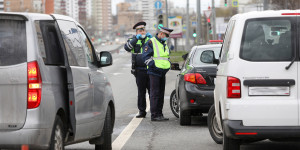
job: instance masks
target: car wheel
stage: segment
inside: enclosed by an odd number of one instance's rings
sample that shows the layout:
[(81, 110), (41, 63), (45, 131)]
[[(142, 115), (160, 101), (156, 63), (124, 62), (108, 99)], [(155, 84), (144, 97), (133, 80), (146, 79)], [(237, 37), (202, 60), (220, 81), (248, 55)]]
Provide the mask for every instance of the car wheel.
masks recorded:
[(224, 130), (223, 143), (223, 150), (240, 150), (240, 141), (236, 139), (232, 139), (226, 136), (226, 132)]
[(171, 92), (170, 101), (170, 107), (174, 115), (178, 118), (179, 118), (179, 109), (178, 100), (176, 96), (176, 90), (173, 90), (172, 94)]
[(63, 123), (60, 117), (58, 115), (55, 120), (54, 126), (52, 131), (50, 147), (50, 150), (64, 150), (64, 142), (65, 136), (64, 132)]
[(95, 145), (95, 150), (111, 150), (112, 148), (112, 127), (111, 118), (112, 120), (111, 114), (111, 110), (109, 106), (107, 109), (105, 120), (104, 127), (102, 133), (102, 137), (103, 135), (104, 140), (103, 144), (97, 145)]
[(218, 144), (222, 144), (223, 142), (223, 136), (222, 129), (220, 129), (217, 123), (217, 120), (215, 111), (215, 107), (216, 106), (212, 105), (208, 113), (208, 115), (207, 122), (210, 134), (214, 141)]
[(179, 119), (180, 125), (184, 126), (187, 125), (191, 125), (191, 112), (189, 110), (185, 110), (185, 111), (180, 108), (181, 107), (180, 104), (180, 100), (179, 102)]

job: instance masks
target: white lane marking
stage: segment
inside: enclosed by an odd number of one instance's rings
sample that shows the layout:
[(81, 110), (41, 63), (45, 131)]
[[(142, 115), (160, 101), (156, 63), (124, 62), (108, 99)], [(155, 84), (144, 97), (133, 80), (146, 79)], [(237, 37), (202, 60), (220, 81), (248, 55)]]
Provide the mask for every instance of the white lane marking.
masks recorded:
[[(121, 133), (114, 141), (112, 144), (112, 149), (115, 150), (121, 150), (122, 148), (126, 143), (136, 129), (139, 125), (143, 119), (144, 118), (136, 118), (134, 115), (134, 117), (131, 121), (125, 128)], [(146, 94), (147, 99), (146, 101), (147, 105), (146, 112), (149, 112), (150, 108), (149, 96), (147, 95)]]

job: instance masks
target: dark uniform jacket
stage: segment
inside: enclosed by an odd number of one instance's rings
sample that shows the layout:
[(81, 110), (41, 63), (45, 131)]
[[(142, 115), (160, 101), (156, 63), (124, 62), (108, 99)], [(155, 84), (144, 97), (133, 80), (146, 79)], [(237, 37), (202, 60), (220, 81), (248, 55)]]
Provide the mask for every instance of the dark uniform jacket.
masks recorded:
[[(128, 39), (127, 43), (124, 45), (124, 49), (127, 51), (132, 53), (132, 69), (147, 70), (147, 66), (145, 65), (143, 60), (142, 57), (141, 49), (145, 43), (150, 39), (147, 37), (144, 39), (138, 40), (135, 35), (133, 37)], [(141, 42), (141, 45), (136, 43), (138, 43), (139, 40)]]
[[(153, 49), (153, 44), (151, 40), (150, 40), (144, 45), (143, 50), (142, 58), (145, 63), (148, 67), (148, 72), (146, 72), (150, 75), (153, 75), (161, 77), (166, 75), (165, 74), (169, 71), (169, 69), (165, 69), (157, 68), (153, 59), (154, 54)], [(166, 42), (159, 39), (156, 34), (156, 36), (152, 38), (155, 38), (161, 43), (164, 45), (164, 52), (165, 50)]]

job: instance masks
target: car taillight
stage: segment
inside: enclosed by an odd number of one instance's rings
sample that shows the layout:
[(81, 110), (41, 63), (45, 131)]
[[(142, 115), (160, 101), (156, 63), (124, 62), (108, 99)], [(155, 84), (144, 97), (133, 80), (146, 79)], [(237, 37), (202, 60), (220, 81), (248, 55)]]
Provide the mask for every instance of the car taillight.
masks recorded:
[(223, 43), (223, 40), (209, 40), (209, 43)]
[(231, 77), (227, 77), (227, 98), (241, 98), (241, 87), (240, 80), (237, 78)]
[(206, 84), (206, 81), (201, 74), (197, 73), (188, 73), (190, 74), (185, 74), (184, 76), (184, 80), (195, 84)]
[(28, 91), (27, 108), (30, 109), (37, 108), (40, 104), (41, 99), (42, 81), (39, 69), (38, 63), (35, 61), (31, 62), (29, 62), (27, 66), (28, 74), (27, 72), (28, 82)]

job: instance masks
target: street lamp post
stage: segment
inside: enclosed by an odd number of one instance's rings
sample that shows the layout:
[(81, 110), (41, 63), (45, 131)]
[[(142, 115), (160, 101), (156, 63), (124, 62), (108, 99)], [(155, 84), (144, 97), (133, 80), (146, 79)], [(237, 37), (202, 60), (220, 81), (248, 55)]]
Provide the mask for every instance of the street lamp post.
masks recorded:
[(215, 5), (214, 0), (212, 0), (212, 24), (213, 36), (213, 40), (216, 40), (216, 18)]
[(186, 33), (186, 44), (185, 48), (187, 48), (184, 50), (189, 51), (190, 50), (189, 35), (189, 27), (190, 29), (189, 25), (190, 27), (189, 22), (189, 0), (187, 0), (187, 3), (186, 14), (187, 12), (186, 16), (187, 14), (186, 21), (186, 28), (187, 26)]
[(200, 33), (201, 29), (201, 24), (202, 26), (201, 19), (201, 2), (200, 0), (196, 0), (197, 2), (197, 22), (196, 35), (196, 39), (197, 45), (200, 45), (201, 35), (201, 31)]

